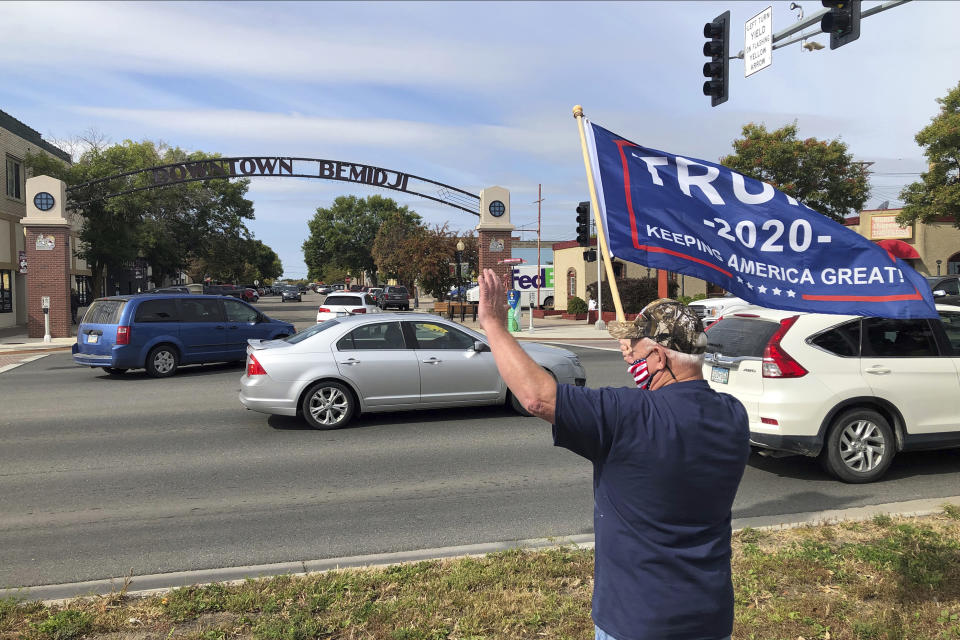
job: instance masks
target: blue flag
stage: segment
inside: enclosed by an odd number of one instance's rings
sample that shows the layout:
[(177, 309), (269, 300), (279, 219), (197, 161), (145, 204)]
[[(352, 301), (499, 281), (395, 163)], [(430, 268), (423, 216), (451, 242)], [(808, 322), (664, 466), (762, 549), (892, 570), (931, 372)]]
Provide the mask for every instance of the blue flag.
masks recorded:
[(610, 252), (614, 256), (635, 263), (697, 277), (716, 284), (754, 304), (777, 309), (896, 318), (937, 318), (931, 288), (915, 270), (876, 244), (770, 186), (712, 162), (679, 156), (638, 145), (584, 119), (590, 156), (598, 192), (600, 214)]

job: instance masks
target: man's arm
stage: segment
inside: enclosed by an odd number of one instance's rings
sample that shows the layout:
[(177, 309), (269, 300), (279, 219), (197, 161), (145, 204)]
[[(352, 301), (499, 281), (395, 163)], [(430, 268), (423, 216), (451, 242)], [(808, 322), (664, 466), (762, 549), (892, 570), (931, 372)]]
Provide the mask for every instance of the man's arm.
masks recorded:
[(556, 383), (551, 375), (533, 360), (506, 329), (505, 289), (492, 270), (486, 268), (479, 278), (480, 296), (478, 319), (485, 332), (499, 372), (515, 397), (530, 413), (551, 423), (555, 421), (556, 393)]

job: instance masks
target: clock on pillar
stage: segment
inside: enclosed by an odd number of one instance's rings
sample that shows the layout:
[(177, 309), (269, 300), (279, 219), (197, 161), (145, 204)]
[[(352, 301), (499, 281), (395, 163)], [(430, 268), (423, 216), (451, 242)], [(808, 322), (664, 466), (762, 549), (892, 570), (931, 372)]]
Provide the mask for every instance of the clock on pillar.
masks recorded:
[(477, 226), (479, 249), (479, 271), (487, 268), (492, 269), (499, 277), (510, 273), (510, 265), (501, 263), (502, 260), (512, 257), (512, 233), (515, 228), (510, 219), (510, 192), (503, 187), (495, 186), (482, 190), (480, 194), (480, 222)]

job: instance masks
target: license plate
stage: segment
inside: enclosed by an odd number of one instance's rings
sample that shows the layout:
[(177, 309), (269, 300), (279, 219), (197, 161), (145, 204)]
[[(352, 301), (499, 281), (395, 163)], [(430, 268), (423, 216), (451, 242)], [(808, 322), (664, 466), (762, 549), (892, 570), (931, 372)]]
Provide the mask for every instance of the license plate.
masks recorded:
[(98, 343), (99, 338), (99, 334), (88, 334), (87, 337), (87, 343), (90, 344), (94, 344)]
[(348, 315), (348, 313), (344, 312), (336, 312), (336, 317), (343, 317)]
[(711, 376), (711, 381), (716, 383), (727, 384), (729, 377), (729, 369), (721, 367), (712, 367)]

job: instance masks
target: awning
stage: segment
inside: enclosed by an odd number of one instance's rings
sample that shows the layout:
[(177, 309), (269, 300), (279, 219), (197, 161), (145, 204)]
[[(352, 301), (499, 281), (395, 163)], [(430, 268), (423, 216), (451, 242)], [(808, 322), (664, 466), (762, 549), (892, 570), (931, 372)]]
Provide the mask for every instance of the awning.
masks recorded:
[(903, 259), (919, 259), (920, 256), (913, 246), (901, 240), (893, 239), (878, 240), (876, 244), (887, 251), (891, 256)]

